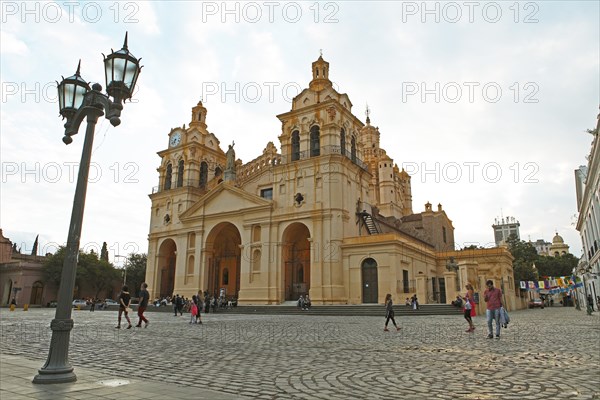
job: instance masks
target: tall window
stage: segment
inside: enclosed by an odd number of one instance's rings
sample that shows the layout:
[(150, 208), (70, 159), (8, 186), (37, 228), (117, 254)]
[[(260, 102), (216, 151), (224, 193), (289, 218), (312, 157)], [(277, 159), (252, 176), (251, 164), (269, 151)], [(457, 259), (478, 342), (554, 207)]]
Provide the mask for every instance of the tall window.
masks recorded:
[(446, 228), (442, 227), (443, 241), (444, 243), (448, 243), (447, 242)]
[(184, 163), (183, 159), (182, 159), (178, 162), (177, 181), (177, 187), (182, 187), (183, 185), (184, 164)]
[(404, 293), (408, 293), (410, 292), (409, 277), (409, 271), (407, 270), (403, 270), (403, 289)]
[(165, 180), (164, 185), (164, 189), (166, 190), (171, 189), (172, 171), (172, 165), (173, 164), (169, 163), (166, 168)]
[(321, 155), (320, 154), (320, 130), (319, 126), (315, 125), (310, 129), (310, 156), (312, 157)]
[(292, 134), (292, 141), (291, 139), (292, 147), (292, 151), (291, 160), (294, 161), (299, 160), (300, 156), (300, 143), (299, 132), (295, 130)]
[(354, 137), (352, 137), (351, 142), (351, 160), (354, 162), (356, 162), (356, 141)]
[(345, 145), (346, 147), (346, 140), (345, 131), (342, 127), (340, 134), (340, 139), (341, 155), (345, 156), (346, 152)]
[(208, 175), (208, 165), (207, 163), (203, 161), (200, 166), (200, 180), (199, 184), (200, 188), (205, 188), (207, 183)]

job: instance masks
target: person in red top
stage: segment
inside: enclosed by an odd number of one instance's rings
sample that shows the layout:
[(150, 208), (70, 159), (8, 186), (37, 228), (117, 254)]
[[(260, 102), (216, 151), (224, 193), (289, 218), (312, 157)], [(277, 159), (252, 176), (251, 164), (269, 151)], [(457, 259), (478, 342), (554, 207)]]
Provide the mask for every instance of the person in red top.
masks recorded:
[(487, 288), (484, 293), (484, 299), (487, 304), (486, 314), (488, 327), (488, 339), (493, 339), (492, 320), (495, 320), (496, 324), (496, 338), (500, 338), (500, 310), (502, 306), (502, 292), (499, 288), (495, 288), (492, 280), (487, 280), (486, 284)]

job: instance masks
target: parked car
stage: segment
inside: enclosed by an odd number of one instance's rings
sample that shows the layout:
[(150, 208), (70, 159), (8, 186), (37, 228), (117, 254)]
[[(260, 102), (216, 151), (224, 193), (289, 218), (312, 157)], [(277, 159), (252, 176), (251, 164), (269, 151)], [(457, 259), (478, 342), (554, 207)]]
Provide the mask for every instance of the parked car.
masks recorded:
[(112, 299), (105, 299), (105, 301), (104, 301), (107, 306), (118, 306), (119, 304), (118, 302)]
[(533, 299), (535, 300), (531, 300), (528, 305), (529, 308), (544, 308), (544, 304), (542, 300), (540, 299)]
[(73, 307), (79, 307), (83, 308), (87, 306), (88, 305), (86, 300), (78, 299), (75, 300), (74, 299), (72, 303)]

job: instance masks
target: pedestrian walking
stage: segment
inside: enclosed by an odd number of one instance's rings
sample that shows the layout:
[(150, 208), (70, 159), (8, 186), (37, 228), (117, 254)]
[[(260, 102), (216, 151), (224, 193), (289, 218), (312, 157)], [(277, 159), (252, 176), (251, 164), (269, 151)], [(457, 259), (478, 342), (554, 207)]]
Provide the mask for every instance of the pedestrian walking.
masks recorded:
[(487, 280), (486, 284), (487, 288), (484, 293), (484, 299), (487, 304), (486, 309), (486, 314), (488, 329), (488, 339), (493, 339), (493, 320), (496, 324), (496, 338), (500, 339), (500, 330), (501, 326), (500, 321), (500, 316), (502, 304), (502, 292), (499, 288), (495, 288), (492, 280)]
[(205, 291), (204, 304), (205, 313), (209, 313), (210, 309), (210, 298), (207, 291), (206, 293)]
[(397, 325), (394, 318), (394, 312), (393, 308), (392, 295), (388, 293), (386, 296), (385, 300), (386, 314), (386, 319), (385, 324), (384, 331), (390, 331), (387, 327), (390, 320), (390, 318), (397, 331), (399, 331), (401, 328), (397, 326)]
[(197, 318), (198, 308), (197, 304), (196, 295), (193, 295), (192, 297), (192, 301), (190, 307), (190, 320), (189, 324), (196, 323), (195, 319)]
[(196, 306), (197, 310), (195, 317), (195, 322), (199, 324), (202, 324), (201, 315), (201, 311), (203, 302), (202, 301), (200, 295), (200, 291), (199, 294), (191, 299), (193, 300), (193, 301)]
[(90, 312), (93, 312), (95, 309), (96, 299), (92, 299), (91, 302), (90, 308)]
[(588, 294), (587, 297), (587, 303), (590, 310), (591, 311), (595, 310), (594, 309), (594, 305), (593, 296), (590, 294)]
[(148, 305), (149, 301), (149, 293), (147, 290), (147, 283), (141, 283), (141, 289), (139, 293), (140, 302), (139, 303), (137, 312), (138, 316), (138, 324), (135, 326), (140, 328), (143, 321), (145, 323), (144, 327), (147, 328), (149, 323), (148, 319), (145, 318), (144, 313)]
[(463, 304), (464, 316), (465, 320), (469, 323), (469, 327), (465, 332), (473, 332), (475, 329), (472, 319), (475, 313), (474, 312), (475, 305), (474, 300), (474, 291), (472, 285), (468, 282), (465, 287), (466, 287), (467, 291), (463, 299), (464, 305)]
[(127, 313), (130, 311), (130, 306), (131, 298), (130, 294), (128, 290), (128, 286), (124, 285), (119, 296), (119, 301), (118, 322), (118, 326), (116, 326), (116, 330), (121, 328), (121, 321), (122, 315), (124, 312), (128, 325), (127, 329), (130, 329), (132, 326), (131, 321)]

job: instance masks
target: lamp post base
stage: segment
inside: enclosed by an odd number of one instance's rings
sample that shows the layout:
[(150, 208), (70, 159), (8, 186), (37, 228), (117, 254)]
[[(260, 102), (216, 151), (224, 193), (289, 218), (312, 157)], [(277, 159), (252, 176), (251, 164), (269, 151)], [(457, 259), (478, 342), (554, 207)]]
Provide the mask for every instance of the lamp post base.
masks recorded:
[[(70, 363), (68, 361), (68, 353), (70, 333), (73, 328), (74, 323), (72, 319), (60, 318), (55, 318), (51, 323), (52, 334), (48, 358), (43, 367), (38, 370), (38, 374), (33, 379), (33, 384), (46, 384), (75, 382), (77, 378)], [(61, 305), (59, 297), (59, 307), (57, 307), (57, 313), (64, 311), (59, 308)], [(67, 313), (71, 310), (67, 308)]]
[(75, 382), (77, 379), (72, 367), (65, 367), (67, 368), (47, 369), (39, 369), (37, 375), (33, 378), (33, 383), (38, 384), (47, 384), (66, 383)]

